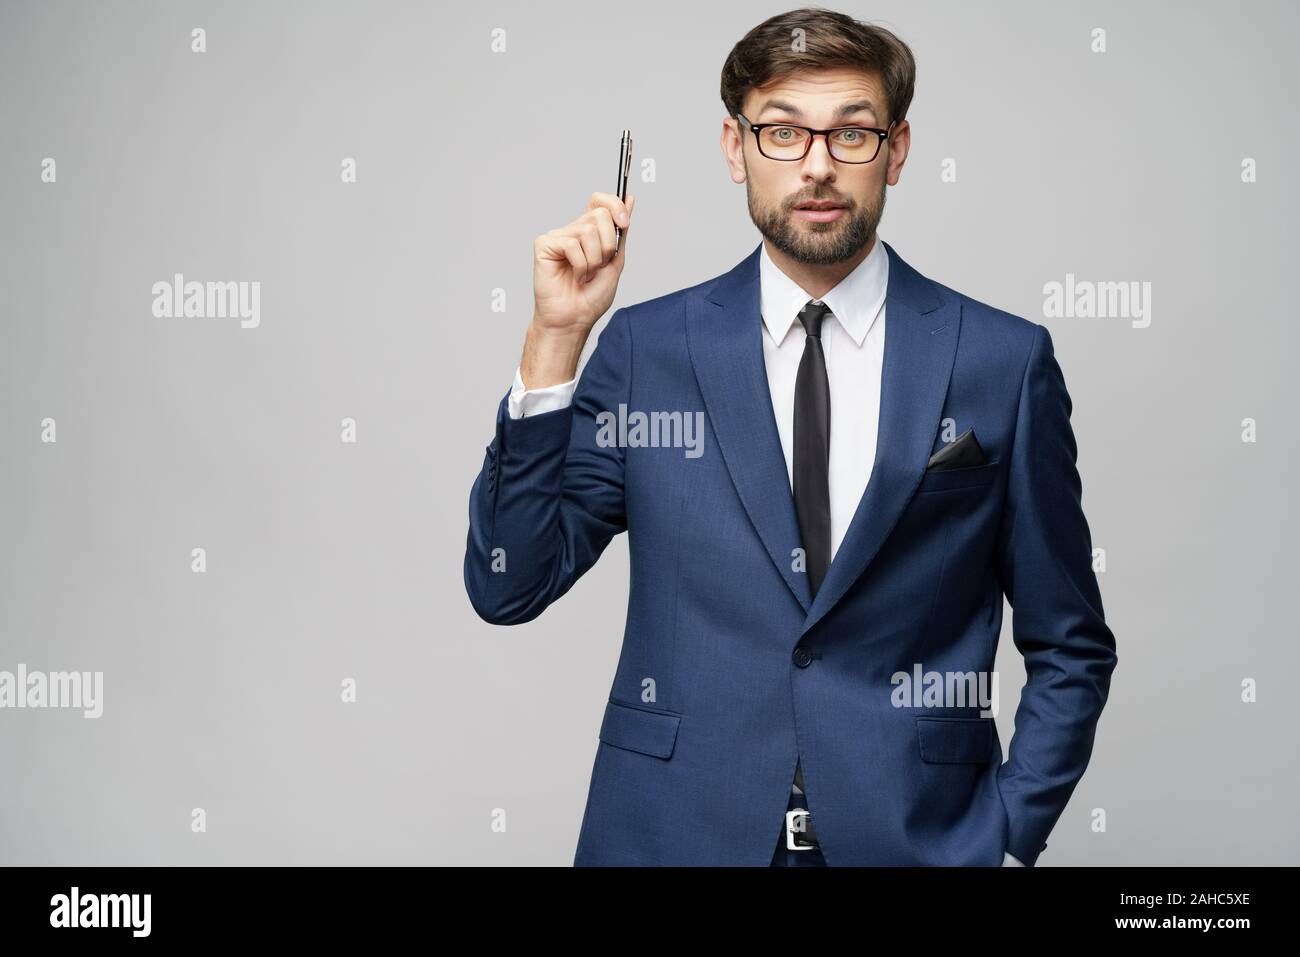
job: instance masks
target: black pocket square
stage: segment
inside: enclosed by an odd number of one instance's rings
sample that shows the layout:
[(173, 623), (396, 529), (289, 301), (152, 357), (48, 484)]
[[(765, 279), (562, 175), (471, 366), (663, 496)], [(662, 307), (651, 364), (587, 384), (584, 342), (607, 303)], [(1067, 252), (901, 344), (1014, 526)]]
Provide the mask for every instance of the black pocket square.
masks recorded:
[(965, 432), (933, 454), (928, 460), (927, 471), (938, 471), (976, 466), (986, 464), (986, 457), (983, 450), (975, 436), (973, 428), (968, 428)]

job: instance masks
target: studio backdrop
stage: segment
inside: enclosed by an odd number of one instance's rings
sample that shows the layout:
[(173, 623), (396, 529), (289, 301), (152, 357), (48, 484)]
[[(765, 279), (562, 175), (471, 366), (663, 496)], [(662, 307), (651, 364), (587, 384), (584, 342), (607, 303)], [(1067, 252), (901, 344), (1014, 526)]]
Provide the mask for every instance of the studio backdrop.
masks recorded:
[[(532, 239), (579, 216), (593, 191), (612, 191), (620, 132), (634, 131), (636, 217), (615, 309), (724, 274), (760, 242), (721, 150), (720, 65), (745, 31), (791, 5), (766, 3), (38, 2), (0, 5), (0, 670), (14, 688), (69, 692), (11, 700), (0, 711), (0, 864), (570, 864), (625, 622), (629, 567), (626, 535), (541, 618), (508, 628), (477, 617), (463, 583), (468, 499), (532, 316)], [(1297, 246), (1296, 5), (1283, 2), (881, 2), (836, 8), (895, 31), (917, 56), (911, 151), (878, 233), (926, 277), (1049, 328), (1070, 393), (1093, 561), (1120, 658), (1090, 763), (1039, 864), (1297, 864), (1297, 571)], [(1008, 743), (1024, 671), (1006, 612), (999, 653), (999, 736)], [(188, 309), (187, 283), (216, 292)]]

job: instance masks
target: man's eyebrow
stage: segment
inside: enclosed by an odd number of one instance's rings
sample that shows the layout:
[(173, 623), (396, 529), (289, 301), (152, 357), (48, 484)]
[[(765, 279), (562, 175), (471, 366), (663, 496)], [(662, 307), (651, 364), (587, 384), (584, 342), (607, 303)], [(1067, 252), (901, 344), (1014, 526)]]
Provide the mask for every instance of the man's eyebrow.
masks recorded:
[[(874, 115), (876, 111), (874, 105), (868, 100), (861, 100), (841, 105), (836, 115), (840, 120), (861, 111), (869, 111)], [(768, 110), (778, 110), (789, 114), (796, 119), (803, 119), (803, 114), (799, 108), (787, 102), (778, 100), (770, 100), (763, 105), (759, 111), (760, 116)]]

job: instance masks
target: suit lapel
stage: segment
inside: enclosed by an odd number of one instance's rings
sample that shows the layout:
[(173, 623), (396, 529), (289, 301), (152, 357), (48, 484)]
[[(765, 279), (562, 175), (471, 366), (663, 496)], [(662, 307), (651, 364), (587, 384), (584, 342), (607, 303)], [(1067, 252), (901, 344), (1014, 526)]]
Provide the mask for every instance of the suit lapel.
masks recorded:
[(890, 258), (878, 437), (872, 476), (814, 602), (806, 573), (793, 571), (794, 553), (801, 541), (787, 470), (773, 411), (762, 346), (759, 271), (760, 245), (702, 296), (686, 296), (686, 326), (688, 350), (721, 454), (743, 505), (777, 570), (805, 611), (804, 634), (838, 602), (874, 559), (922, 478), (934, 442), (956, 352), (961, 310), (956, 299), (942, 300), (932, 283), (907, 265), (888, 243), (883, 243)]
[(788, 473), (773, 410), (763, 354), (759, 272), (760, 243), (749, 256), (717, 281), (705, 296), (686, 296), (686, 322), (688, 349), (713, 430), (724, 461), (744, 507), (777, 570), (807, 614), (813, 601), (806, 573), (793, 570), (794, 552), (801, 542)]

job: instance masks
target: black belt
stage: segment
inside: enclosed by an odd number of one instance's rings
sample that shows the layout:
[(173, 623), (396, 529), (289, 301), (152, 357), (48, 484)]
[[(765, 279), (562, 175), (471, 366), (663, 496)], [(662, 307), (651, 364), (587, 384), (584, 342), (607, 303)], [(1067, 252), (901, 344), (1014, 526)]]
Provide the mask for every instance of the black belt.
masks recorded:
[(795, 851), (805, 851), (820, 848), (812, 825), (810, 812), (807, 807), (804, 795), (791, 792), (783, 827), (783, 834), (786, 848)]

